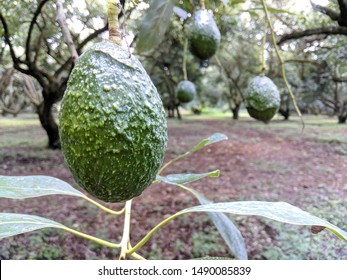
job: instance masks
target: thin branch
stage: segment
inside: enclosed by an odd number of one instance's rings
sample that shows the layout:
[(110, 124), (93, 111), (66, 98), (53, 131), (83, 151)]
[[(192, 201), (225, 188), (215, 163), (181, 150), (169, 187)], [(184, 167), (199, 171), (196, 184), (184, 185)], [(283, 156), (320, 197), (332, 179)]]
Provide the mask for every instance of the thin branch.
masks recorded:
[(44, 6), (49, 0), (42, 0), (42, 2), (40, 2), (35, 12), (34, 13), (32, 20), (31, 20), (26, 41), (26, 52), (25, 50), (26, 57), (26, 61), (29, 68), (31, 68), (30, 51), (31, 36), (32, 36), (33, 29), (36, 23), (36, 21), (41, 12), (41, 11)]
[(31, 77), (26, 75), (22, 74), (22, 77), (24, 85), (25, 92), (26, 94), (29, 98), (32, 104), (33, 103), (37, 108), (41, 103), (42, 101), (37, 94), (37, 92), (33, 81)]
[(334, 76), (333, 79), (335, 82), (342, 82), (340, 83), (344, 82), (347, 82), (347, 77), (340, 77)]
[(108, 24), (105, 25), (105, 26), (100, 29), (94, 30), (96, 31), (92, 33), (83, 40), (77, 47), (77, 53), (81, 53), (84, 46), (93, 39), (97, 37), (99, 35), (108, 30)]
[(78, 57), (78, 54), (74, 44), (73, 41), (72, 37), (66, 22), (66, 17), (63, 10), (63, 5), (61, 0), (56, 0), (56, 3), (57, 15), (56, 19), (61, 28), (65, 41), (69, 49), (73, 63), (74, 61), (74, 64)]
[(284, 60), (284, 63), (292, 63), (290, 62), (297, 63), (309, 63), (319, 65), (321, 65), (321, 63), (317, 61), (308, 59), (294, 58), (290, 59), (288, 59)]
[(6, 107), (5, 103), (0, 99), (0, 108), (1, 108), (3, 112), (11, 114), (15, 116), (20, 112), (21, 108), (13, 109)]
[(13, 46), (11, 42), (7, 23), (4, 17), (0, 11), (0, 20), (3, 26), (4, 32), (4, 34), (3, 35), (6, 43), (9, 47), (12, 60), (14, 64), (15, 65), (19, 68), (20, 68), (19, 64), (21, 63), (20, 59), (16, 56)]
[(289, 40), (298, 39), (304, 37), (315, 35), (343, 35), (347, 36), (347, 29), (346, 27), (336, 26), (330, 26), (328, 27), (322, 27), (309, 29), (301, 31), (297, 31), (287, 34), (283, 35), (277, 42), (278, 46)]
[(313, 3), (312, 0), (310, 0), (312, 8), (317, 11), (322, 13), (330, 17), (333, 21), (337, 21), (339, 19), (340, 15), (339, 13), (327, 7), (326, 7)]

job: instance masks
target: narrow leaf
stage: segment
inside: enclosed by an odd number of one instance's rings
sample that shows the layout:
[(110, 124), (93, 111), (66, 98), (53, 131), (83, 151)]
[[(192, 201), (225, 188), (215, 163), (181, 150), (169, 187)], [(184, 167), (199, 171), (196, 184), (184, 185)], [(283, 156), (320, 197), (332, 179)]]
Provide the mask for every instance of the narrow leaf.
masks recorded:
[(104, 246), (107, 246), (113, 248), (118, 248), (121, 246), (118, 244), (109, 242), (87, 234), (74, 230), (54, 221), (47, 219), (42, 217), (24, 214), (6, 213), (0, 213), (0, 239), (5, 238), (24, 233), (46, 228), (55, 228), (60, 229), (78, 236), (89, 240)]
[(22, 214), (6, 213), (0, 213), (0, 239), (36, 230), (46, 228), (56, 228), (65, 229), (66, 227), (58, 223), (48, 219), (36, 216)]
[(223, 257), (215, 257), (205, 256), (205, 257), (190, 259), (193, 260), (232, 260), (234, 259)]
[(158, 175), (156, 179), (156, 180), (166, 182), (164, 183), (173, 184), (185, 184), (193, 182), (201, 179), (207, 177), (218, 177), (220, 173), (220, 171), (219, 170), (215, 170), (207, 173), (199, 174), (171, 174), (166, 176), (162, 176)]
[(152, 0), (149, 7), (140, 23), (139, 30), (139, 39), (137, 45), (138, 51), (143, 52), (148, 51), (157, 46), (163, 39), (171, 17), (176, 0)]
[[(226, 243), (228, 247), (231, 252), (237, 259), (244, 260), (248, 259), (247, 252), (244, 240), (239, 230), (234, 224), (230, 218), (223, 213), (219, 213), (207, 212), (209, 216), (219, 232)], [(179, 174), (169, 175), (165, 177), (161, 176), (157, 176), (157, 180), (160, 181), (167, 182), (165, 183), (176, 185), (192, 193), (199, 201), (203, 205), (213, 203), (203, 196), (203, 195), (196, 191), (183, 185), (185, 183), (193, 182), (189, 180), (195, 178), (201, 179), (207, 174), (213, 174), (215, 173), (219, 175), (219, 170), (217, 170), (212, 172), (203, 174)]]
[[(276, 14), (277, 13), (284, 14), (282, 13), (289, 14), (295, 16), (301, 17), (301, 15), (291, 12), (287, 10), (278, 9), (271, 7), (268, 6), (267, 8), (269, 12)], [(257, 11), (263, 11), (263, 7), (253, 7), (255, 8), (250, 8), (246, 10), (240, 10), (243, 12), (247, 12), (251, 13)]]
[(196, 146), (191, 149), (191, 152), (194, 152), (199, 150), (211, 144), (219, 142), (225, 140), (229, 139), (228, 138), (226, 135), (219, 133), (215, 133), (209, 137), (200, 141)]
[(168, 162), (163, 166), (161, 168), (158, 173), (159, 174), (167, 167), (171, 164), (195, 152), (211, 144), (226, 140), (229, 138), (225, 135), (220, 133), (216, 133), (209, 136), (209, 137), (202, 140), (195, 146), (191, 149), (185, 153), (173, 159)]
[(291, 12), (287, 10), (279, 9), (271, 7), (268, 6), (267, 8), (269, 12), (274, 13), (284, 13), (292, 15), (294, 15), (294, 16), (298, 14)]
[(68, 195), (81, 197), (85, 197), (85, 195), (79, 191), (75, 189), (67, 183), (59, 179), (53, 177), (47, 176), (0, 176), (0, 197), (7, 198), (16, 199), (20, 199), (37, 197), (47, 195), (59, 194), (64, 195)]
[(280, 222), (297, 225), (317, 226), (324, 227), (333, 233), (341, 239), (347, 242), (347, 232), (332, 224), (309, 213), (302, 210), (301, 209), (284, 202), (249, 201), (242, 201), (238, 202), (216, 203), (197, 206), (185, 209), (179, 212), (182, 214), (194, 212), (215, 212), (219, 213), (221, 212), (239, 215), (251, 215), (260, 216), (275, 220)]

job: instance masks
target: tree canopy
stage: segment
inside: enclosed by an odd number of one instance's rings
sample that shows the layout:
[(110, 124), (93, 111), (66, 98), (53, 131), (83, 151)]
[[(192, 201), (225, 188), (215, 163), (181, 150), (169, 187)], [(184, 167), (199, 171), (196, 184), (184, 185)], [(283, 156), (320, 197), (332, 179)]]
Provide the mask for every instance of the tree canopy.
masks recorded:
[[(140, 58), (158, 89), (171, 117), (181, 105), (175, 97), (175, 88), (182, 78), (184, 73), (183, 64), (184, 60), (188, 78), (197, 85), (198, 98), (189, 104), (191, 109), (199, 113), (204, 106), (226, 106), (232, 111), (234, 120), (238, 118), (238, 112), (243, 102), (243, 93), (251, 77), (257, 75), (261, 70), (261, 54), (263, 48), (266, 61), (266, 75), (273, 79), (282, 91), (282, 104), (279, 112), (287, 119), (293, 109), (281, 76), (280, 62), (276, 56), (270, 30), (267, 26), (261, 1), (239, 0), (180, 1), (168, 0), (153, 0), (149, 1), (121, 1), (125, 15), (121, 14), (121, 31), (129, 48)], [(58, 128), (52, 111), (53, 105), (61, 100), (76, 56), (71, 50), (75, 49), (78, 56), (94, 40), (99, 40), (107, 30), (107, 19), (105, 1), (41, 0), (11, 1), (4, 0), (0, 9), (0, 47), (1, 71), (11, 68), (17, 70), (12, 72), (30, 76), (35, 86), (30, 88), (35, 92), (39, 91), (40, 95), (21, 92), (33, 103), (43, 127), (46, 131), (49, 139), (49, 148), (59, 148)], [(347, 2), (342, 0), (319, 1), (303, 1), (300, 5), (295, 1), (266, 0), (272, 22), (277, 44), (283, 57), (289, 83), (292, 88), (301, 111), (309, 113), (325, 113), (338, 116), (338, 121), (345, 124), (347, 116), (346, 85), (347, 78), (346, 51), (345, 46), (347, 42)], [(186, 25), (196, 10), (200, 8), (202, 3), (212, 12), (222, 37), (218, 53), (206, 62), (188, 53), (184, 54), (184, 44), (186, 36)], [(5, 90), (0, 90), (0, 105), (3, 111), (12, 112), (10, 107), (12, 103), (5, 99)], [(64, 35), (63, 23), (71, 35), (70, 44)], [(265, 33), (265, 45), (262, 44)]]

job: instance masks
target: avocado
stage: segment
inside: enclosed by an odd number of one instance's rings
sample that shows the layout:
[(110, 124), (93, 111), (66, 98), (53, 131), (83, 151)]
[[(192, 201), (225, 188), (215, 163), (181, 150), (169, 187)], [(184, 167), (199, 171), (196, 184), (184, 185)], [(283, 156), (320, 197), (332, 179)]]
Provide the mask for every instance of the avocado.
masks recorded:
[(167, 144), (167, 125), (165, 113), (162, 102), (155, 87), (140, 62), (133, 56), (129, 57), (128, 51), (120, 46), (109, 41), (103, 41), (96, 44), (87, 50), (81, 55), (71, 73), (63, 98), (59, 115), (59, 128), (62, 148), (67, 164), (77, 183), (89, 193), (105, 202), (119, 202), (127, 200), (139, 195), (155, 180), (159, 168), (162, 163)]
[(280, 94), (277, 86), (273, 83), (271, 79), (265, 76), (255, 76), (250, 82), (246, 90), (245, 103), (247, 110), (251, 117), (266, 123), (270, 121), (274, 116), (277, 112), (280, 106)]
[(184, 81), (179, 82), (176, 88), (176, 96), (179, 101), (183, 103), (187, 103), (191, 101), (195, 98), (196, 94), (196, 89), (195, 84), (187, 80), (182, 80)]
[(218, 49), (220, 44), (221, 36), (220, 32), (213, 17), (212, 13), (205, 9), (201, 9), (196, 11), (193, 16), (190, 22), (187, 26), (187, 37), (188, 39), (190, 52), (199, 58), (203, 60), (207, 60), (215, 54)]

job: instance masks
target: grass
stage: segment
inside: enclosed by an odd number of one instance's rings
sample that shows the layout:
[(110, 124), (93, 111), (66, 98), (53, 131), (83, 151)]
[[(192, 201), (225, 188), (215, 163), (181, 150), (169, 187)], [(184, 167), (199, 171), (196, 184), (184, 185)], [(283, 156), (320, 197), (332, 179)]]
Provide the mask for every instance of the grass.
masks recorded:
[(33, 114), (24, 114), (17, 117), (0, 117), (0, 148), (7, 147), (27, 146), (42, 147), (46, 145), (47, 141), (47, 137), (45, 132), (41, 126), (38, 119), (37, 115)]

